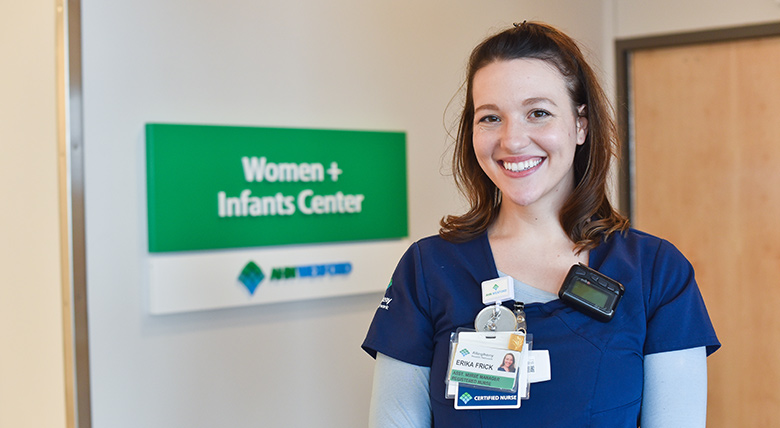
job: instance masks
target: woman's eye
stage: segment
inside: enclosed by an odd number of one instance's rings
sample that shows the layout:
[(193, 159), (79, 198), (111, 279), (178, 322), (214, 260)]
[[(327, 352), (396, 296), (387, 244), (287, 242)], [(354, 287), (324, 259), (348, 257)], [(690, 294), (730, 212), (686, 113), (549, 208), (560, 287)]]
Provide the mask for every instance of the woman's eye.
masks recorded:
[(542, 118), (550, 115), (550, 113), (544, 110), (534, 110), (530, 113), (530, 117), (535, 118)]
[(479, 121), (479, 123), (495, 123), (500, 121), (500, 120), (497, 116), (493, 115), (489, 115), (482, 117)]

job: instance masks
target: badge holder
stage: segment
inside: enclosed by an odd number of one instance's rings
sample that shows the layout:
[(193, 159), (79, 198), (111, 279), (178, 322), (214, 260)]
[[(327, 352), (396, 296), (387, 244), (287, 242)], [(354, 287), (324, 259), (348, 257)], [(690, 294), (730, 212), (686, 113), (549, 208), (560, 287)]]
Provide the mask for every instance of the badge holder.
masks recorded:
[[(454, 399), (454, 408), (459, 409), (508, 409), (521, 407), (521, 400), (530, 398), (530, 385), (529, 370), (533, 370), (529, 363), (529, 354), (533, 344), (531, 335), (523, 335), (523, 351), (513, 351), (508, 348), (510, 337), (516, 332), (498, 332), (494, 333), (476, 332), (467, 329), (453, 333), (450, 367), (446, 379), (445, 398)], [(497, 366), (510, 355), (514, 358), (514, 372), (499, 372)], [(481, 361), (483, 365), (479, 371), (475, 366)]]
[(514, 288), (509, 277), (505, 277), (482, 282), (483, 302), (488, 306), (479, 312), (475, 320), (474, 329), (460, 329), (451, 335), (450, 358), (446, 379), (445, 398), (454, 399), (454, 408), (459, 409), (508, 409), (520, 407), (521, 400), (529, 398), (528, 357), (532, 343), (530, 335), (526, 335), (526, 324), (523, 303), (516, 303), (514, 311), (500, 304), (514, 298)]

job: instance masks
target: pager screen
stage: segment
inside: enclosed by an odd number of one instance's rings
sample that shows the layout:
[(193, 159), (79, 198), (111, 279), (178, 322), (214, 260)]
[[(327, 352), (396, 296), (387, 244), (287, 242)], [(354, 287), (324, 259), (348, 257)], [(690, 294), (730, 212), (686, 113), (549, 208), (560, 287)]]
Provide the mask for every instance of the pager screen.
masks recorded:
[(595, 288), (581, 280), (577, 279), (571, 289), (571, 293), (604, 309), (609, 298), (609, 295)]

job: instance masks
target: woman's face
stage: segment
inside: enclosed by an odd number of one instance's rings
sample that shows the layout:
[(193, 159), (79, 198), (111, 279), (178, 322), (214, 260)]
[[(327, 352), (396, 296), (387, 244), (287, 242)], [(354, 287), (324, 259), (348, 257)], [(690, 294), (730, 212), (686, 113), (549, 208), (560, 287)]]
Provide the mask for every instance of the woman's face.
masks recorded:
[(511, 354), (507, 354), (504, 359), (503, 366), (508, 367), (514, 364), (514, 356)]
[(478, 70), (473, 78), (472, 93), (475, 108), (473, 138), (474, 148), (479, 165), (503, 194), (502, 203), (524, 207), (539, 204), (558, 211), (574, 188), (573, 160), (576, 146), (584, 143), (587, 132), (587, 119), (577, 116), (584, 106), (573, 106), (563, 75), (550, 63), (536, 59), (514, 59), (494, 62)]

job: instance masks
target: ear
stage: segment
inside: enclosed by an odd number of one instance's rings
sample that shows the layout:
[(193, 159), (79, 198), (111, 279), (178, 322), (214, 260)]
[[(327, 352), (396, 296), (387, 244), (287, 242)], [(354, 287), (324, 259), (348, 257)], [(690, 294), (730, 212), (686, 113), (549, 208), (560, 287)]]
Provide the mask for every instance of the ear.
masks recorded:
[(577, 145), (581, 145), (585, 142), (588, 132), (588, 121), (586, 113), (588, 107), (584, 104), (577, 108), (577, 116), (575, 120), (576, 124), (577, 134)]

